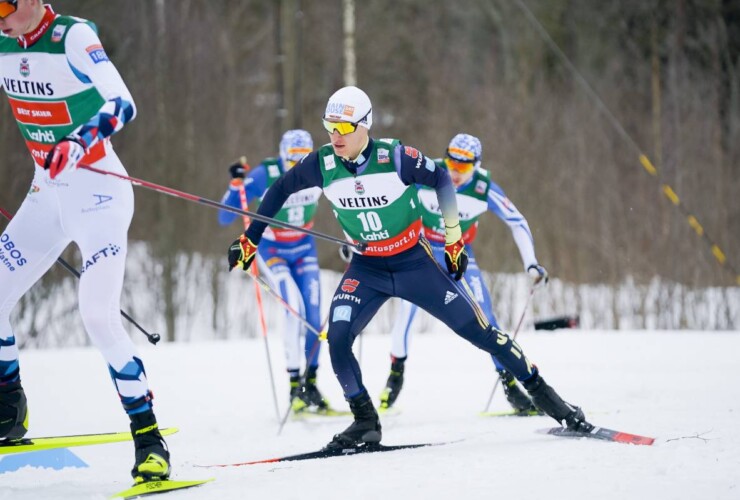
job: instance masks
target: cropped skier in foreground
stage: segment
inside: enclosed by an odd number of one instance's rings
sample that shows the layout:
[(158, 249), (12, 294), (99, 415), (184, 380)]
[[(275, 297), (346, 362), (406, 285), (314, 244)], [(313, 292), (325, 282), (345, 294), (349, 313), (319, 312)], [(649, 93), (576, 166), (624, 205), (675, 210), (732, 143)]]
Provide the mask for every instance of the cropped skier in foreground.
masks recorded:
[(75, 17), (57, 15), (39, 0), (0, 1), (0, 29), (5, 36), (0, 38), (0, 85), (4, 86), (14, 114), (35, 164), (32, 186), (19, 210), (0, 237), (0, 439), (16, 440), (24, 437), (28, 428), (28, 407), (21, 381), (16, 340), (9, 321), (10, 313), (23, 295), (53, 264), (70, 242), (76, 242), (81, 252), (83, 265), (79, 288), (79, 306), (85, 329), (105, 360), (124, 409), (130, 418), (135, 450), (135, 462), (131, 473), (137, 483), (166, 478), (170, 475), (169, 451), (158, 429), (144, 366), (121, 322), (120, 297), (123, 283), (128, 231), (134, 208), (132, 185), (76, 168), (79, 163), (122, 174), (126, 172), (108, 139), (134, 118), (136, 111), (131, 95), (112, 62), (108, 59), (92, 23)]
[[(507, 335), (490, 324), (476, 302), (459, 283), (466, 269), (468, 261), (461, 232), (455, 193), (449, 174), (415, 148), (403, 145), (396, 139), (374, 140), (368, 136), (372, 123), (372, 109), (369, 97), (357, 87), (343, 87), (330, 97), (322, 120), (332, 142), (310, 154), (269, 188), (258, 211), (261, 215), (274, 216), (292, 193), (311, 187), (321, 187), (346, 235), (354, 241), (368, 243), (363, 253), (353, 258), (332, 300), (328, 334), (332, 364), (354, 417), (354, 422), (328, 444), (328, 448), (344, 448), (380, 442), (382, 437), (380, 420), (362, 380), (360, 368), (352, 351), (352, 343), (384, 302), (395, 296), (418, 305), (442, 321), (460, 336), (497, 358), (508, 372), (521, 382), (537, 407), (568, 428), (587, 431), (592, 428), (579, 408), (565, 402), (544, 380), (516, 343)], [(417, 184), (434, 187), (445, 224), (445, 271), (435, 260), (429, 244), (422, 236)], [(255, 220), (246, 232), (228, 248), (229, 267), (247, 270), (255, 256), (266, 224)]]

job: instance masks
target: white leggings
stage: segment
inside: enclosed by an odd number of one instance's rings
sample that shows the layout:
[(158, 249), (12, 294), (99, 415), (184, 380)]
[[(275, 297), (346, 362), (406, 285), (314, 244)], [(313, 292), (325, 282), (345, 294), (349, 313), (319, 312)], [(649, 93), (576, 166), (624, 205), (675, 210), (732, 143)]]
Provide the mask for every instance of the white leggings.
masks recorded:
[[(4, 377), (3, 366), (8, 371), (18, 368), (18, 351), (9, 319), (12, 310), (23, 295), (53, 264), (70, 242), (76, 242), (82, 257), (82, 273), (79, 283), (79, 308), (86, 331), (109, 365), (114, 382), (124, 404), (129, 404), (149, 394), (147, 380), (134, 345), (123, 327), (120, 311), (120, 301), (127, 249), (127, 234), (134, 208), (133, 191), (129, 182), (79, 169), (50, 180), (48, 172), (36, 166), (32, 187), (17, 213), (0, 237), (0, 377)], [(110, 148), (107, 156), (95, 164), (96, 168), (127, 174), (115, 153)]]

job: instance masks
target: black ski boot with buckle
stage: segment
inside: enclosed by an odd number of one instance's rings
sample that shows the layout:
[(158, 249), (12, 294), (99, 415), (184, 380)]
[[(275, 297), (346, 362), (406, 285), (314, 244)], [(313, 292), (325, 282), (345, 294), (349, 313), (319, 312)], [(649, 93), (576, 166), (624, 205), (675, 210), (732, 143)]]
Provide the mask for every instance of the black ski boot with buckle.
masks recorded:
[(335, 435), (331, 442), (325, 447), (328, 449), (356, 448), (362, 444), (372, 445), (376, 445), (380, 443), (382, 437), (381, 426), (378, 415), (372, 403), (370, 396), (366, 392), (349, 400), (350, 408), (354, 416), (354, 422), (346, 429), (342, 432)]
[(160, 433), (154, 412), (150, 409), (143, 412), (130, 415), (131, 423), (131, 430), (135, 447), (135, 464), (132, 470), (132, 475), (136, 484), (147, 482), (167, 479), (171, 473), (170, 455), (165, 442)]
[(593, 425), (587, 422), (583, 411), (578, 407), (565, 402), (544, 380), (537, 372), (535, 376), (523, 383), (536, 407), (543, 411), (561, 424), (574, 431), (589, 432), (593, 429)]

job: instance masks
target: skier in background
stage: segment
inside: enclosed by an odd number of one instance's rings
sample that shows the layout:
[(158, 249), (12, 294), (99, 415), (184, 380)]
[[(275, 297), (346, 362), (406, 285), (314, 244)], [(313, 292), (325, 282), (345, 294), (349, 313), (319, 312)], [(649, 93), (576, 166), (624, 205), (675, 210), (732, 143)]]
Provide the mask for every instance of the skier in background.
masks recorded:
[[(460, 133), (454, 136), (448, 146), (444, 159), (434, 160), (438, 168), (447, 170), (456, 190), (462, 234), (469, 260), (465, 278), (475, 299), (494, 328), (499, 329), (492, 307), (490, 295), (485, 285), (473, 251), (472, 244), (477, 234), (479, 217), (489, 211), (495, 214), (510, 227), (514, 239), (518, 247), (525, 271), (531, 275), (535, 285), (547, 283), (549, 274), (538, 262), (535, 256), (533, 238), (526, 220), (497, 184), (492, 181), (487, 170), (481, 169), (482, 146), (480, 140), (472, 135)], [(411, 327), (417, 311), (416, 305), (403, 301), (397, 315), (392, 332), (391, 371), (385, 387), (380, 396), (380, 409), (385, 410), (393, 406), (403, 386), (405, 364), (408, 354), (408, 344)], [(445, 257), (445, 233), (444, 222), (434, 190), (426, 186), (418, 186), (424, 234), (437, 261), (443, 265)], [(507, 400), (516, 411), (523, 414), (538, 411), (518, 386), (515, 377), (492, 355), (494, 365), (501, 378)]]
[[(296, 311), (302, 312), (307, 321), (317, 331), (321, 331), (320, 306), (320, 282), (318, 261), (314, 237), (307, 234), (275, 225), (267, 228), (263, 244), (260, 248), (258, 263), (261, 271), (286, 302)], [(318, 389), (316, 383), (319, 364), (320, 342), (315, 332), (309, 330), (296, 318), (286, 312), (286, 323), (284, 341), (287, 370), (290, 378), (290, 398), (292, 411), (297, 414), (308, 411), (327, 414), (333, 411)], [(313, 144), (310, 134), (304, 130), (289, 130), (283, 134), (279, 147), (279, 157), (266, 158), (250, 172), (245, 157), (228, 168), (231, 178), (230, 185), (222, 200), (224, 204), (241, 208), (240, 191), (243, 185), (248, 202), (262, 199), (267, 189), (302, 158), (313, 150)], [(293, 194), (276, 216), (276, 220), (311, 229), (322, 189), (314, 187)], [(238, 216), (223, 210), (219, 214), (219, 222), (223, 225), (231, 224)], [(305, 358), (306, 367), (305, 380), (300, 380), (301, 357)], [(303, 357), (301, 353), (301, 335), (305, 335), (303, 346)]]
[(32, 186), (17, 213), (0, 237), (0, 438), (13, 441), (22, 438), (28, 430), (29, 415), (26, 397), (21, 382), (16, 338), (9, 321), (10, 313), (23, 295), (53, 264), (70, 242), (75, 242), (81, 251), (82, 265), (79, 287), (79, 308), (86, 331), (103, 356), (124, 408), (130, 418), (135, 450), (135, 462), (132, 473), (136, 483), (167, 478), (170, 474), (169, 451), (158, 429), (144, 366), (121, 322), (120, 301), (127, 249), (127, 234), (134, 208), (133, 190), (130, 184), (76, 168), (79, 163), (122, 174), (127, 174), (111, 145), (109, 138), (134, 118), (136, 111), (131, 94), (102, 46), (93, 23), (74, 17), (58, 15), (40, 0), (17, 0), (0, 2), (0, 71), (0, 82), (9, 98), (12, 109), (35, 165)]
[[(568, 428), (581, 431), (592, 429), (580, 408), (568, 404), (542, 379), (537, 368), (510, 337), (490, 324), (478, 305), (459, 282), (465, 272), (468, 260), (460, 224), (455, 190), (448, 173), (418, 151), (393, 139), (374, 140), (369, 135), (373, 117), (370, 99), (360, 88), (350, 86), (340, 89), (329, 98), (322, 122), (332, 142), (310, 154), (271, 186), (258, 209), (261, 215), (274, 216), (292, 193), (312, 187), (322, 188), (344, 232), (353, 242), (366, 244), (361, 254), (354, 256), (332, 300), (329, 319), (329, 340), (332, 365), (354, 417), (354, 422), (331, 440), (327, 448), (338, 449), (381, 442), (382, 431), (378, 414), (362, 381), (362, 373), (352, 350), (354, 340), (383, 304), (391, 297), (400, 297), (420, 306), (442, 321), (456, 333), (478, 347), (493, 355), (522, 383), (537, 407)], [(445, 226), (445, 271), (434, 258), (429, 244), (421, 235), (421, 218), (416, 184), (434, 187)], [(227, 254), (230, 268), (248, 269), (256, 255), (266, 224), (254, 220), (246, 232), (230, 245)]]

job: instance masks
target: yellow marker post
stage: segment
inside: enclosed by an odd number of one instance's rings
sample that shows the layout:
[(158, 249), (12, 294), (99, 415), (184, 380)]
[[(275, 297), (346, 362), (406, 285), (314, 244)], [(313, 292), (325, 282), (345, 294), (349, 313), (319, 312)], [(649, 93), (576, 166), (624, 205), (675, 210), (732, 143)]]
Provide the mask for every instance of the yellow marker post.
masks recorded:
[(677, 206), (680, 204), (680, 200), (678, 196), (675, 192), (669, 185), (663, 183), (662, 188), (662, 189), (667, 198), (675, 205)]
[(688, 218), (688, 222), (690, 226), (694, 229), (697, 234), (697, 235), (701, 236), (705, 233), (703, 227), (693, 215), (689, 215)]
[(645, 154), (640, 154), (639, 159), (644, 168), (645, 168), (650, 175), (657, 176), (657, 170), (650, 161)]

